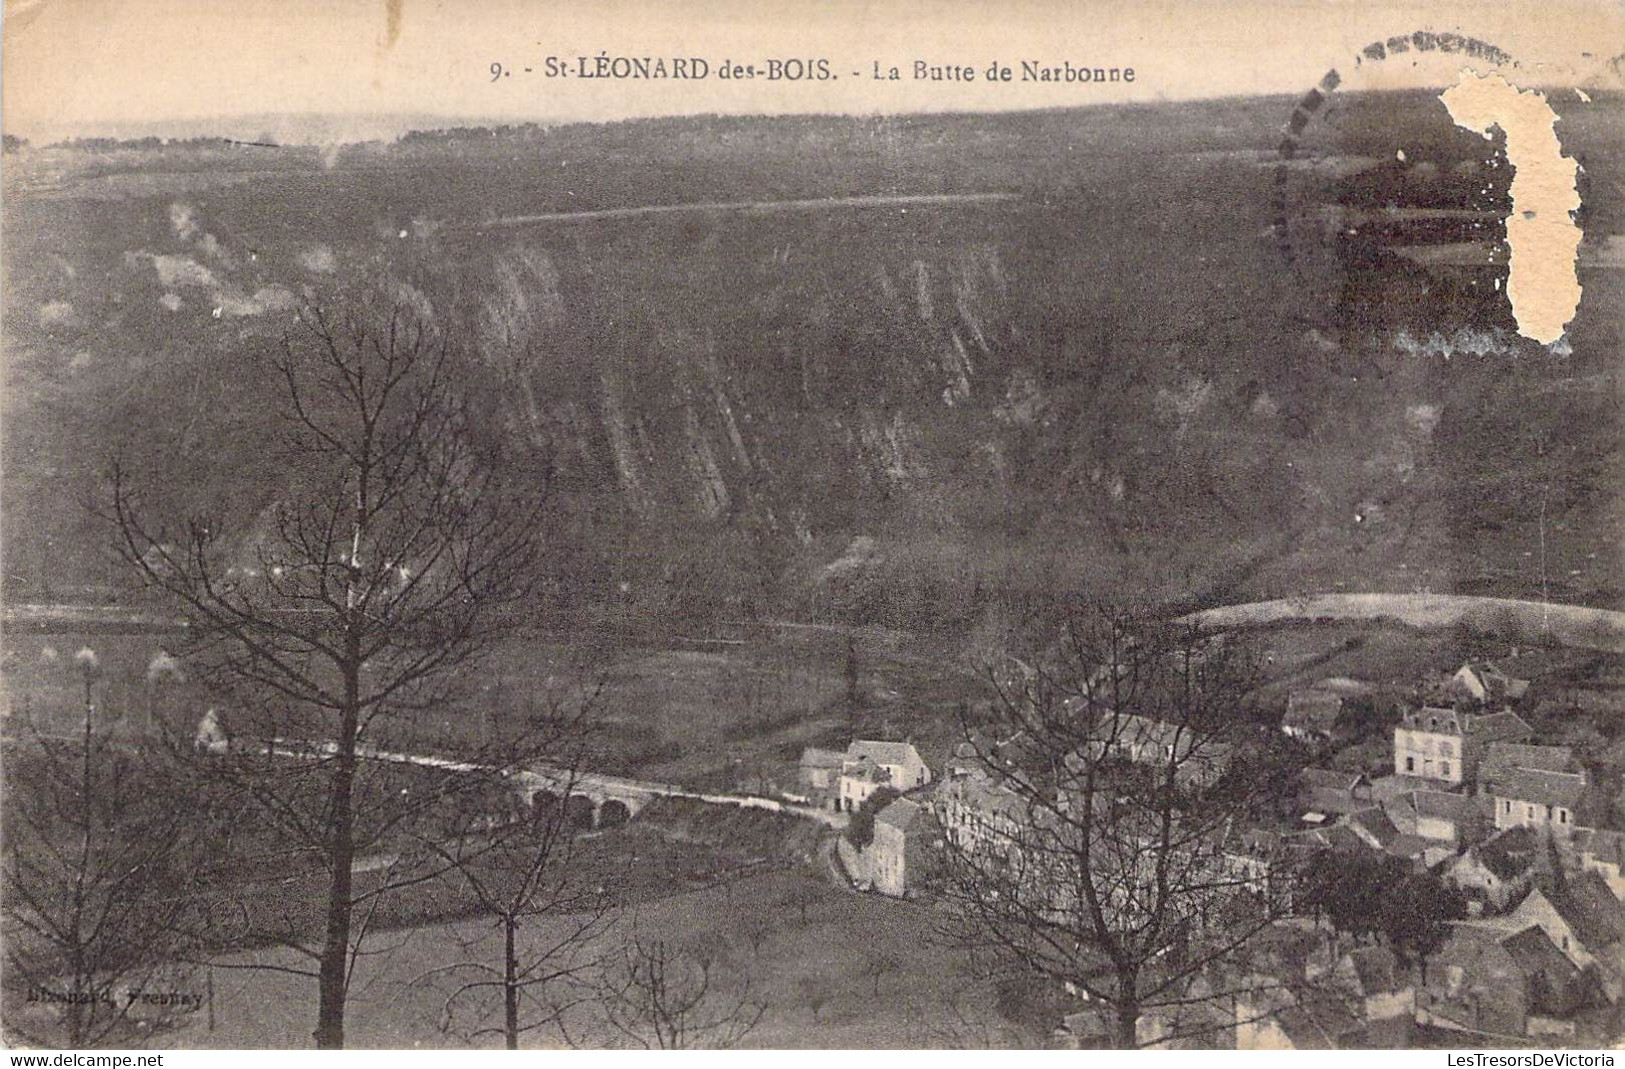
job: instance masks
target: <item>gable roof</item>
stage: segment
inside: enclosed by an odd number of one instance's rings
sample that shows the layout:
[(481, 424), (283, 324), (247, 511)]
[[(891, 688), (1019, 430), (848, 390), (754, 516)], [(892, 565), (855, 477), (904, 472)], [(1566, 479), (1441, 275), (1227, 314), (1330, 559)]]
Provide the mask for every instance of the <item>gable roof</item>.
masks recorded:
[(1359, 811), (1345, 818), (1348, 823), (1366, 831), (1383, 848), (1389, 847), (1400, 835), (1399, 829), (1381, 808), (1373, 806)]
[(1588, 778), (1575, 760), (1571, 747), (1539, 746), (1497, 742), (1488, 747), (1480, 764), (1479, 775), (1481, 790), (1497, 797), (1522, 802), (1574, 809), (1585, 789)]
[(1579, 971), (1578, 967), (1557, 947), (1539, 925), (1531, 925), (1501, 940), (1500, 944), (1522, 973), (1529, 977), (1540, 976), (1545, 980), (1551, 992), (1561, 992)]
[(1521, 744), (1503, 741), (1489, 743), (1482, 759), (1481, 768), (1513, 767), (1537, 771), (1560, 772), (1574, 771), (1578, 768), (1571, 747)]
[(924, 807), (908, 799), (899, 798), (882, 809), (875, 817), (876, 822), (886, 824), (906, 833), (915, 823), (924, 811)]
[(1423, 855), (1431, 848), (1428, 840), (1416, 835), (1402, 833), (1385, 845), (1385, 851), (1394, 856), (1407, 859), (1413, 859)]
[(849, 759), (870, 758), (878, 764), (893, 765), (901, 765), (920, 761), (920, 757), (913, 744), (906, 742), (879, 740), (855, 740), (848, 746), (847, 755)]
[(1345, 824), (1339, 824), (1328, 828), (1318, 829), (1328, 847), (1334, 850), (1364, 850), (1369, 848), (1366, 842), (1355, 832)]
[(1296, 1049), (1337, 1049), (1344, 1038), (1361, 1030), (1364, 1022), (1340, 999), (1323, 995), (1312, 995), (1299, 1004), (1287, 1007), (1275, 1014), (1275, 1021)]
[(868, 756), (864, 756), (857, 759), (846, 758), (842, 763), (842, 776), (846, 778), (866, 780), (877, 783), (889, 783), (891, 779), (891, 772)]
[(1477, 696), (1482, 696), (1489, 700), (1509, 699), (1516, 700), (1528, 691), (1529, 681), (1515, 678), (1504, 672), (1496, 665), (1490, 662), (1466, 662), (1452, 676), (1450, 680)]
[(837, 769), (841, 768), (846, 758), (845, 752), (814, 747), (808, 747), (803, 750), (800, 760), (800, 766), (808, 768), (830, 768)]
[(1340, 695), (1326, 691), (1310, 689), (1291, 692), (1289, 696), (1283, 722), (1284, 726), (1330, 733), (1341, 713), (1344, 699)]
[(1418, 816), (1451, 821), (1459, 825), (1478, 818), (1478, 808), (1474, 799), (1459, 793), (1430, 790), (1419, 790), (1411, 793), (1408, 798), (1410, 806)]
[(1534, 913), (1530, 905), (1542, 897), (1568, 926), (1582, 946), (1594, 951), (1611, 946), (1625, 938), (1625, 904), (1615, 897), (1599, 874), (1589, 871), (1563, 882), (1546, 875), (1537, 877), (1534, 887), (1515, 912), (1514, 916)]
[(1509, 710), (1505, 710), (1495, 713), (1472, 717), (1470, 721), (1469, 729), (1477, 741), (1486, 744), (1491, 744), (1502, 741), (1509, 742), (1523, 742), (1533, 736), (1533, 728), (1517, 714)]
[(1586, 871), (1568, 880), (1560, 893), (1563, 904), (1554, 899), (1554, 904), (1582, 942), (1591, 947), (1606, 947), (1625, 938), (1625, 904), (1614, 895), (1601, 875), (1593, 871)]

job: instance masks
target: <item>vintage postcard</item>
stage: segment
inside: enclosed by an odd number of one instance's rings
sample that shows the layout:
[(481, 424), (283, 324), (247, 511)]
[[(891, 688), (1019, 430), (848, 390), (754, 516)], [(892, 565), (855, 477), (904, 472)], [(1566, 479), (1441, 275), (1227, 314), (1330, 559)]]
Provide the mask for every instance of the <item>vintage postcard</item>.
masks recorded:
[(0, 1039), (13, 1050), (187, 1052), (287, 1048), (1015, 1048), (1233, 1050), (1561, 1051), (1564, 1065), (1612, 1065), (1625, 1025), (1625, 13), (1605, 0), (822, 1), (16, 0), (4, 9), (0, 512)]

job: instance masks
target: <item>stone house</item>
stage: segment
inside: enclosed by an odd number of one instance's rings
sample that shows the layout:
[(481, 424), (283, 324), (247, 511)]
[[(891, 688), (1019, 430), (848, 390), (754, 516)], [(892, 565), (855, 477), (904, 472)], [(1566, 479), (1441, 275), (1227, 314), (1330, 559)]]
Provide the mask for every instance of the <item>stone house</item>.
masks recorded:
[(1480, 715), (1445, 706), (1424, 706), (1403, 711), (1401, 721), (1394, 729), (1394, 768), (1397, 775), (1421, 777), (1453, 785), (1473, 782), (1480, 757), (1490, 744), (1501, 741), (1526, 742), (1533, 735), (1529, 725), (1514, 713), (1504, 712)]
[(845, 759), (844, 752), (807, 746), (803, 751), (798, 768), (798, 787), (809, 803), (821, 808), (839, 809), (840, 776)]
[(930, 783), (932, 778), (930, 770), (911, 743), (879, 740), (853, 740), (845, 753), (840, 774), (838, 794), (839, 808), (852, 812), (880, 786), (889, 786), (902, 793)]
[(1514, 827), (1471, 847), (1449, 864), (1444, 872), (1444, 879), (1481, 900), (1496, 910), (1503, 910), (1526, 892), (1535, 876), (1545, 871), (1546, 845), (1531, 828)]
[(1311, 743), (1330, 739), (1344, 706), (1344, 696), (1333, 691), (1311, 688), (1289, 693), (1285, 714), (1281, 724), (1282, 732), (1292, 738)]
[(1098, 714), (1099, 726), (1095, 738), (1087, 743), (1088, 758), (1115, 757), (1134, 764), (1161, 770), (1165, 774), (1171, 767), (1175, 784), (1182, 788), (1203, 787), (1216, 782), (1228, 768), (1233, 754), (1231, 747), (1223, 742), (1204, 737), (1187, 725), (1128, 713), (1103, 712)]
[(1480, 1043), (1483, 1037), (1523, 1038), (1544, 1031), (1540, 1021), (1567, 1017), (1588, 1004), (1595, 989), (1584, 971), (1559, 949), (1540, 926), (1481, 922), (1457, 922), (1443, 946), (1429, 961), (1423, 986), (1417, 993), (1417, 1023), (1470, 1032)]
[(1464, 664), (1443, 683), (1443, 690), (1451, 697), (1484, 705), (1501, 704), (1520, 701), (1531, 686), (1529, 681), (1512, 677), (1491, 662), (1469, 662)]
[(856, 760), (844, 759), (839, 780), (838, 807), (841, 811), (854, 812), (877, 790), (884, 786), (894, 786), (890, 771), (866, 758)]
[(1613, 893), (1599, 874), (1588, 872), (1567, 880), (1541, 876), (1535, 879), (1532, 891), (1508, 914), (1507, 923), (1518, 928), (1537, 924), (1565, 956), (1579, 968), (1594, 966), (1610, 1001), (1617, 1001), (1625, 990), (1625, 905)]
[(1586, 770), (1575, 760), (1571, 748), (1496, 742), (1486, 747), (1478, 777), (1480, 795), (1492, 798), (1495, 827), (1502, 828), (1524, 825), (1539, 828), (1549, 828), (1557, 835), (1566, 836), (1576, 831), (1575, 812), (1588, 784)]
[(1345, 815), (1368, 807), (1371, 803), (1371, 787), (1362, 773), (1319, 768), (1305, 768), (1301, 774), (1298, 802), (1301, 809), (1308, 813), (1318, 813), (1326, 816)]
[(872, 841), (865, 847), (855, 847), (845, 836), (838, 841), (840, 856), (849, 876), (881, 893), (894, 897), (903, 897), (916, 892), (940, 861), (943, 847), (943, 829), (927, 806), (906, 797), (892, 802), (875, 815)]
[(1625, 899), (1625, 849), (1625, 833), (1610, 830), (1592, 829), (1579, 829), (1569, 842), (1572, 854), (1580, 870), (1597, 873), (1617, 898)]

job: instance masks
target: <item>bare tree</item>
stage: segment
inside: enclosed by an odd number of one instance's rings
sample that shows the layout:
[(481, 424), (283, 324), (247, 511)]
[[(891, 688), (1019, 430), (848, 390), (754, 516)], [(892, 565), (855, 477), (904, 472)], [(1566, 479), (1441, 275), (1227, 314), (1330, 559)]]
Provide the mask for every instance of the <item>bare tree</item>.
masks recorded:
[[(452, 334), (407, 305), (362, 297), (338, 309), (309, 304), (275, 355), (284, 400), (283, 494), (245, 529), (233, 533), (212, 517), (154, 518), (122, 463), (113, 471), (110, 512), (122, 557), (138, 577), (183, 610), (194, 642), (190, 658), (205, 681), (232, 694), (239, 752), (223, 764), (234, 787), (255, 803), (254, 816), (309, 853), (328, 877), (323, 932), (310, 974), (320, 987), (316, 1045), (343, 1046), (346, 995), (360, 936), (353, 922), (375, 916), (382, 889), (357, 891), (354, 871), (360, 851), (388, 848), (390, 835), (414, 816), (434, 807), (464, 781), (448, 774), (414, 788), (364, 782), (363, 761), (411, 728), (421, 743), (427, 725), (456, 705), (475, 668), (513, 622), (511, 609), (529, 594), (542, 541), (547, 480), (519, 481), (500, 444), (481, 435), (481, 417), (461, 380), (472, 374)], [(367, 762), (379, 780), (414, 772), (407, 765)], [(481, 764), (481, 748), (465, 738), (459, 742), (473, 764)], [(401, 877), (408, 884), (434, 878), (421, 868)]]
[[(423, 839), (424, 847), (453, 868), (453, 880), (466, 888), (480, 914), (491, 919), (502, 938), (500, 960), (496, 965), (473, 956), (485, 940), (477, 938), (464, 944), (472, 956), (431, 969), (417, 980), (449, 988), (442, 1005), (440, 1029), (471, 1043), (491, 1035), (502, 1035), (507, 1049), (516, 1050), (524, 1034), (558, 1021), (586, 988), (582, 976), (600, 964), (591, 951), (612, 922), (613, 900), (599, 876), (576, 865), (576, 827), (565, 802), (578, 787), (577, 754), (548, 780), (531, 812), (515, 812), (507, 819), (495, 818), (503, 799), (513, 799), (512, 784), (495, 777), (482, 792), (470, 792), (448, 817), (443, 833)], [(577, 744), (585, 732), (578, 729), (587, 706), (583, 704), (570, 724), (570, 741)]]
[(1113, 1043), (1136, 1047), (1141, 1017), (1155, 1016), (1159, 1041), (1216, 1029), (1243, 976), (1248, 942), (1279, 915), (1283, 901), (1260, 875), (1237, 859), (1236, 839), (1260, 780), (1246, 769), (1247, 701), (1255, 683), (1255, 668), (1245, 649), (1182, 629), (1146, 626), (1127, 613), (1101, 607), (1065, 620), (1058, 640), (1032, 657), (1013, 657), (986, 673), (994, 699), (981, 714), (968, 713), (964, 734), (978, 758), (971, 773), (946, 784), (941, 811), (948, 837), (944, 892), (958, 906), (955, 936), (973, 951), (992, 954), (1048, 982), (1086, 996), (1109, 1013)]
[(115, 744), (88, 704), (80, 731), (64, 737), (33, 736), (8, 756), (4, 797), (3, 906), (7, 996), (4, 1031), (16, 1041), (51, 1047), (136, 1046), (199, 1005), (183, 961), (199, 928), (194, 883), (197, 837), (191, 814), (176, 796), (162, 766), (132, 750)]
[[(749, 971), (722, 967), (716, 956), (706, 949), (689, 949), (662, 939), (646, 940), (633, 933), (618, 956), (603, 970), (598, 997), (607, 1025), (625, 1041), (645, 1049), (730, 1048), (738, 1045), (760, 1022), (767, 1004), (754, 997)], [(724, 984), (723, 975), (736, 978)]]

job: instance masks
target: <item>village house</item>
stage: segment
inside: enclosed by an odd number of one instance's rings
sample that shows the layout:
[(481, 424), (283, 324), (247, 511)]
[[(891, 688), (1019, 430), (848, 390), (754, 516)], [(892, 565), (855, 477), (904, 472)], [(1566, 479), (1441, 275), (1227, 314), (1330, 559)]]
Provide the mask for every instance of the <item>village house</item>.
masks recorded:
[(1232, 751), (1228, 744), (1205, 736), (1190, 726), (1134, 714), (1105, 712), (1100, 715), (1096, 737), (1087, 744), (1090, 760), (1112, 755), (1134, 764), (1167, 772), (1171, 767), (1175, 784), (1182, 788), (1199, 788), (1216, 782), (1229, 767)]
[(1358, 1007), (1357, 1011), (1365, 1022), (1389, 1021), (1403, 1021), (1403, 1032), (1407, 1037), (1415, 1012), (1415, 985), (1410, 973), (1387, 946), (1358, 947), (1343, 954), (1329, 974), (1329, 984), (1352, 997)]
[(1400, 837), (1400, 831), (1382, 809), (1372, 806), (1345, 817), (1344, 823), (1370, 848), (1384, 851)]
[(1334, 691), (1312, 688), (1294, 691), (1289, 695), (1281, 729), (1287, 736), (1308, 743), (1314, 743), (1330, 739), (1344, 706), (1344, 696)]
[(1383, 808), (1402, 832), (1414, 835), (1433, 846), (1446, 847), (1452, 853), (1479, 840), (1484, 820), (1480, 805), (1476, 799), (1460, 793), (1430, 790), (1415, 790), (1391, 799)]
[(1394, 768), (1397, 775), (1420, 777), (1454, 785), (1472, 782), (1479, 758), (1490, 744), (1500, 741), (1525, 742), (1533, 735), (1529, 725), (1514, 713), (1504, 712), (1480, 715), (1444, 706), (1426, 705), (1404, 711), (1400, 724), (1394, 728)]
[(1418, 1023), (1468, 1032), (1480, 1042), (1487, 1037), (1515, 1039), (1573, 1031), (1562, 1022), (1595, 1001), (1597, 991), (1593, 976), (1569, 959), (1540, 926), (1471, 921), (1454, 923), (1443, 947), (1430, 958), (1416, 1001)]
[(1587, 787), (1587, 774), (1575, 759), (1570, 748), (1496, 742), (1487, 747), (1479, 773), (1479, 791), (1493, 800), (1495, 827), (1502, 828), (1524, 825), (1540, 828), (1550, 827), (1554, 833), (1566, 836), (1576, 830), (1575, 810)]
[(960, 849), (970, 852), (986, 849), (1002, 850), (1019, 837), (1028, 816), (1028, 808), (1022, 798), (1007, 786), (997, 782), (985, 769), (966, 769), (938, 785), (929, 801), (947, 839)]
[(890, 771), (866, 757), (855, 760), (844, 758), (839, 782), (838, 809), (847, 812), (854, 812), (876, 791), (882, 787), (894, 786)]
[(1444, 682), (1441, 689), (1449, 697), (1476, 703), (1482, 706), (1499, 705), (1516, 702), (1523, 698), (1530, 685), (1529, 681), (1512, 677), (1491, 662), (1469, 662), (1464, 664)]
[(1469, 848), (1449, 864), (1442, 875), (1445, 880), (1498, 912), (1524, 895), (1536, 875), (1549, 871), (1547, 845), (1533, 829), (1521, 826), (1508, 829), (1483, 842)]
[(847, 760), (871, 760), (890, 774), (892, 785), (903, 791), (928, 784), (932, 780), (931, 770), (924, 762), (913, 744), (907, 742), (868, 740), (854, 740), (848, 747)]
[(1625, 904), (1615, 897), (1598, 873), (1584, 873), (1570, 879), (1539, 876), (1527, 897), (1504, 918), (1508, 924), (1520, 929), (1531, 924), (1538, 925), (1558, 948), (1578, 967), (1595, 966), (1610, 1000), (1616, 1002), (1625, 991)]
[(1300, 775), (1299, 806), (1308, 820), (1308, 814), (1316, 814), (1322, 817), (1346, 815), (1368, 807), (1371, 803), (1370, 784), (1362, 773), (1319, 768), (1304, 768)]
[(840, 775), (846, 758), (844, 752), (807, 746), (803, 751), (799, 765), (799, 788), (809, 803), (821, 808), (839, 809)]
[(846, 838), (840, 840), (843, 862), (854, 879), (870, 883), (875, 891), (894, 897), (903, 897), (918, 890), (920, 884), (933, 870), (941, 855), (944, 833), (928, 807), (910, 799), (902, 798), (892, 802), (875, 815), (872, 841), (862, 849), (853, 848)]
[(1625, 840), (1625, 833), (1610, 830), (1579, 829), (1570, 842), (1570, 848), (1580, 870), (1597, 873), (1618, 898), (1625, 899)]
[(885, 785), (903, 793), (930, 783), (932, 778), (930, 770), (911, 743), (875, 740), (854, 740), (843, 755), (837, 791), (838, 808), (853, 812), (876, 790)]
[[(1363, 1014), (1364, 1000), (1347, 992), (1311, 987), (1295, 996), (1276, 981), (1266, 979), (1258, 981), (1254, 992), (1235, 999), (1235, 1047), (1239, 1050), (1313, 1050), (1402, 1048), (1407, 1044), (1413, 1026), (1412, 1020), (1402, 1014), (1372, 1019)], [(1404, 1002), (1403, 989), (1388, 994), (1392, 1001)]]

